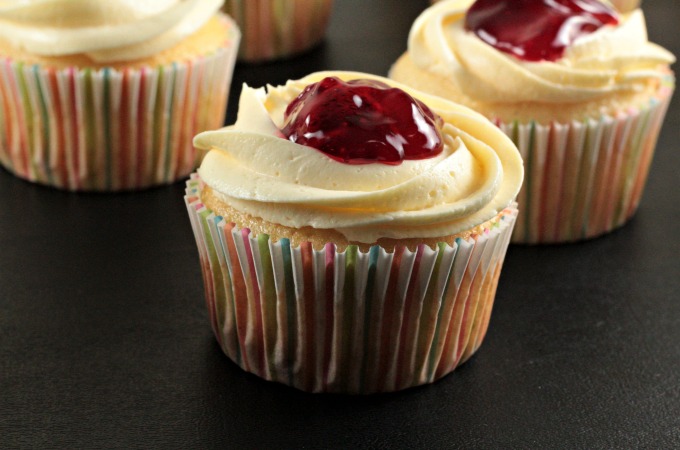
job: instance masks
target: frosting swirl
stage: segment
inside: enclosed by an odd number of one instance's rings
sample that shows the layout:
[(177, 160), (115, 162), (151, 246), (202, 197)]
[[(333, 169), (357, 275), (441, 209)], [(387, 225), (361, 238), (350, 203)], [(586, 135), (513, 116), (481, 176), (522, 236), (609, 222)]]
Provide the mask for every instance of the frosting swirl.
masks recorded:
[(96, 62), (108, 62), (138, 59), (154, 55), (177, 44), (203, 26), (221, 7), (223, 0), (26, 0), (19, 2), (8, 0), (0, 1), (0, 38), (13, 46), (30, 53), (43, 56), (56, 56), (84, 54)]
[(623, 92), (644, 91), (650, 81), (658, 80), (667, 75), (667, 68), (676, 58), (665, 49), (648, 41), (644, 17), (641, 9), (622, 15), (617, 26), (605, 26), (590, 34), (579, 37), (566, 50), (562, 58), (553, 62), (544, 61), (536, 62), (523, 61), (499, 51), (464, 29), (465, 13), (474, 0), (449, 0), (435, 4), (423, 12), (413, 24), (408, 41), (408, 53), (418, 68), (450, 79), (469, 96), (483, 102), (530, 102), (557, 103), (590, 101)]
[[(274, 223), (297, 228), (308, 226), (320, 229), (335, 229), (352, 242), (372, 243), (381, 238), (441, 237), (462, 232), (491, 219), (514, 200), (523, 179), (522, 162), (518, 152), (510, 140), (484, 117), (462, 106), (416, 91), (391, 80), (361, 73), (343, 72), (319, 72), (282, 86), (254, 89), (243, 86), (237, 122), (231, 127), (202, 133), (195, 137), (194, 146), (209, 151), (199, 169), (200, 177), (225, 201), (238, 210)], [(435, 157), (419, 160), (408, 160), (399, 165), (372, 164), (350, 165), (337, 161), (315, 149), (290, 142), (280, 132), (286, 107), (306, 86), (332, 75), (344, 80), (371, 78), (399, 88), (419, 99), (443, 119), (444, 150)]]

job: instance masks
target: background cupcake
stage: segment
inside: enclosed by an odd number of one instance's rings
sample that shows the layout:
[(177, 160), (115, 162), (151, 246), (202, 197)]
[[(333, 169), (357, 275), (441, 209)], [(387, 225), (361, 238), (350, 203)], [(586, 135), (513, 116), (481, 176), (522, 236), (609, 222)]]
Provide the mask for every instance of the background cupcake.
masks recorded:
[[(629, 12), (639, 7), (640, 3), (640, 0), (608, 0), (612, 5), (622, 12)], [(430, 3), (435, 3), (442, 0), (430, 0)]]
[[(551, 9), (549, 4), (535, 1), (503, 2), (451, 0), (440, 2), (426, 10), (414, 23), (409, 37), (408, 50), (393, 66), (390, 75), (396, 80), (469, 106), (496, 122), (517, 144), (527, 167), (527, 175), (518, 199), (523, 211), (518, 220), (513, 241), (536, 243), (576, 241), (605, 233), (625, 223), (634, 213), (640, 200), (660, 127), (674, 87), (674, 78), (668, 66), (675, 60), (672, 54), (648, 41), (643, 14), (639, 9), (627, 14), (618, 14), (608, 6), (594, 0), (588, 2), (596, 14), (580, 11), (577, 2), (565, 2), (574, 11), (561, 16), (554, 10), (537, 12), (536, 5)], [(568, 30), (569, 23), (581, 23), (592, 23), (585, 29)], [(575, 38), (555, 45), (557, 35)], [(549, 23), (543, 20), (550, 13), (560, 19)], [(490, 6), (496, 8), (498, 15), (488, 14)], [(564, 24), (561, 34), (555, 24)], [(569, 16), (582, 16), (571, 22)]]
[(287, 57), (300, 53), (311, 48), (322, 40), (326, 31), (333, 4), (333, 0), (226, 0), (222, 9), (237, 22), (243, 33), (243, 40), (239, 52), (239, 59), (248, 62), (260, 62)]
[(30, 181), (75, 191), (112, 191), (137, 189), (171, 182), (189, 175), (200, 158), (190, 142), (197, 132), (222, 125), (240, 33), (233, 21), (218, 12), (221, 0), (141, 2), (126, 0), (106, 1), (29, 0), (0, 5), (0, 163), (11, 172)]
[(490, 122), (468, 109), (415, 91), (386, 79), (360, 73), (322, 72), (266, 90), (244, 87), (235, 126), (198, 135), (195, 142), (200, 149), (210, 149), (197, 174), (187, 185), (186, 201), (199, 251), (212, 327), (223, 351), (246, 371), (308, 391), (363, 393), (392, 391), (434, 381), (453, 370), (477, 350), (487, 330), (497, 283), (517, 211), (513, 201), (523, 178), (522, 162), (512, 142)]
[(640, 6), (640, 0), (610, 0), (614, 7), (616, 7), (619, 11), (624, 12), (628, 12), (632, 11)]

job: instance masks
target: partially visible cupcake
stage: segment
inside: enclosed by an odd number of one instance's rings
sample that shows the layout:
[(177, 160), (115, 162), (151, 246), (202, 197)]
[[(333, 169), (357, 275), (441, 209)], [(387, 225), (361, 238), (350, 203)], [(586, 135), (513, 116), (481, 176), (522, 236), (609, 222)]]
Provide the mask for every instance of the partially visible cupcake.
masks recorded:
[(636, 9), (640, 6), (640, 0), (610, 0), (614, 7), (618, 9), (619, 11), (624, 13), (632, 11)]
[[(621, 12), (629, 12), (639, 7), (640, 3), (640, 0), (608, 0), (611, 4)], [(442, 0), (430, 0), (430, 3), (435, 3)], [(608, 1), (604, 0), (602, 1)]]
[(218, 10), (223, 0), (170, 0), (155, 2), (137, 2), (130, 0), (27, 0), (20, 2), (5, 2), (0, 8), (0, 114), (0, 164), (15, 175), (33, 182), (74, 191), (108, 191), (133, 190), (172, 182), (189, 175), (202, 156), (192, 145), (193, 136), (199, 131), (223, 125), (227, 100), (240, 34), (236, 25)]
[(226, 0), (222, 10), (233, 17), (243, 32), (243, 38), (239, 53), (239, 60), (247, 62), (262, 62), (289, 57), (310, 49), (319, 43), (323, 38), (325, 34), (333, 6), (333, 0)]
[(362, 73), (322, 72), (266, 90), (243, 87), (236, 125), (196, 136), (196, 147), (209, 151), (195, 177), (187, 183), (186, 201), (202, 264), (206, 298), (213, 330), (224, 352), (246, 371), (307, 391), (358, 393), (387, 392), (431, 382), (449, 373), (477, 350), (486, 332), (500, 272), (517, 211), (513, 200), (522, 182), (523, 168), (519, 154), (510, 140), (490, 122), (469, 109), (416, 91), (390, 80)]
[(407, 51), (391, 68), (391, 78), (417, 88), (469, 106), (497, 123), (517, 144), (527, 167), (527, 175), (518, 199), (523, 211), (518, 220), (513, 241), (528, 243), (568, 242), (598, 236), (624, 224), (635, 212), (640, 200), (661, 125), (674, 88), (674, 77), (669, 67), (676, 59), (671, 53), (648, 41), (642, 10), (620, 15), (607, 4), (592, 0), (567, 0), (557, 3), (529, 0), (446, 0), (425, 10), (412, 26)]

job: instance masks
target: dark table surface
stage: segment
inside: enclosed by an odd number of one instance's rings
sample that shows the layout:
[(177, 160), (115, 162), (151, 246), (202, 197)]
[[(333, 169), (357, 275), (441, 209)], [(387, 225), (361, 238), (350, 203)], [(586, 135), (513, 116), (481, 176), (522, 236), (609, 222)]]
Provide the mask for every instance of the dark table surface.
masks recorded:
[[(641, 206), (631, 223), (606, 237), (571, 245), (534, 247), (510, 246), (501, 280), (489, 332), (479, 353), (454, 373), (435, 384), (398, 393), (364, 397), (313, 395), (261, 380), (240, 370), (222, 354), (212, 335), (206, 315), (197, 253), (182, 198), (183, 183), (136, 193), (100, 195), (66, 193), (26, 183), (0, 169), (0, 448), (105, 447), (222, 448), (637, 448), (680, 448), (680, 198), (679, 105), (676, 97), (666, 120)], [(236, 97), (243, 81), (252, 85), (275, 84), (321, 69), (348, 69), (384, 74), (405, 47), (410, 23), (428, 3), (422, 0), (338, 0), (325, 44), (310, 53), (288, 61), (256, 66), (237, 66), (227, 121), (235, 119)], [(651, 39), (680, 55), (680, 8), (676, 0), (644, 0)]]

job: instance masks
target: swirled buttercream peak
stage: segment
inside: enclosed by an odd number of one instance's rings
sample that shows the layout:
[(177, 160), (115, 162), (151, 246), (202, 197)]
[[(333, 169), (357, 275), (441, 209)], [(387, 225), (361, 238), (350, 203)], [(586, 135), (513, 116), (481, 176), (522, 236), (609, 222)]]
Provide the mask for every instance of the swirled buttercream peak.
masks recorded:
[(621, 15), (618, 25), (607, 25), (590, 34), (581, 36), (565, 49), (563, 57), (555, 61), (524, 61), (495, 49), (464, 28), (465, 13), (473, 0), (446, 0), (438, 3), (425, 10), (414, 22), (409, 35), (408, 54), (418, 68), (450, 80), (470, 97), (483, 102), (511, 103), (516, 102), (569, 103), (594, 100), (622, 92), (635, 92), (644, 90), (650, 80), (659, 80), (667, 75), (667, 67), (676, 60), (671, 53), (656, 44), (649, 42), (643, 12), (638, 9), (630, 13)]
[[(238, 210), (267, 221), (290, 227), (309, 227), (338, 230), (351, 242), (374, 243), (380, 238), (440, 237), (459, 233), (491, 219), (514, 200), (523, 179), (522, 161), (517, 150), (509, 139), (488, 120), (467, 108), (416, 91), (393, 81), (365, 74), (348, 72), (320, 72), (282, 86), (254, 89), (243, 86), (237, 121), (233, 126), (199, 134), (194, 141), (195, 147), (209, 151), (199, 169), (200, 176), (224, 201)], [(315, 149), (287, 141), (280, 132), (286, 107), (306, 86), (329, 76), (335, 76), (345, 80), (371, 78), (401, 89), (423, 102), (443, 119), (444, 150), (432, 158), (405, 161), (399, 165), (372, 164), (352, 165), (337, 161)]]
[(84, 54), (97, 62), (108, 62), (139, 59), (156, 54), (175, 45), (199, 29), (219, 10), (224, 0), (24, 0), (0, 2), (0, 39), (28, 53), (44, 56), (59, 56), (77, 54)]

